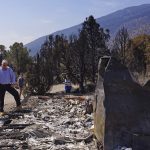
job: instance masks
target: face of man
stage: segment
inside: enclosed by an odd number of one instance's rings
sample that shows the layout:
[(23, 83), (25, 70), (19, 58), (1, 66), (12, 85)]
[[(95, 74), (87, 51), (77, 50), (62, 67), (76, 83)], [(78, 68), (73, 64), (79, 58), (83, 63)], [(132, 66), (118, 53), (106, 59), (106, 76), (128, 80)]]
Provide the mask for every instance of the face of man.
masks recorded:
[(6, 63), (8, 62), (3, 62), (2, 65), (2, 69), (7, 69), (8, 64)]

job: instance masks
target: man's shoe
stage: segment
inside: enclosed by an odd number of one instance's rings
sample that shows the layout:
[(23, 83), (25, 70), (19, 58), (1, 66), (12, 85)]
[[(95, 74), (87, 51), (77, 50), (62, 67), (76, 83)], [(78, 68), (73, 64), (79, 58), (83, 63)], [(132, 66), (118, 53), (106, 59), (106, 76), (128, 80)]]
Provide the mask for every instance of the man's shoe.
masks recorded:
[(4, 116), (6, 114), (4, 112), (0, 112), (0, 116)]
[(16, 107), (16, 111), (18, 111), (22, 110), (22, 105), (20, 105)]

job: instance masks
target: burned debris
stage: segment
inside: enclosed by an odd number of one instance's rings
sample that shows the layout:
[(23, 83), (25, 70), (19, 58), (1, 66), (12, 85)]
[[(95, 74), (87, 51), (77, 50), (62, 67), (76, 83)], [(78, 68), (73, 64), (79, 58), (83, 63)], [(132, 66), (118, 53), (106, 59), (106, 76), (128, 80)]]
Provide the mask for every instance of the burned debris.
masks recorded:
[(48, 149), (57, 150), (70, 149), (97, 150), (92, 129), (93, 123), (93, 119), (92, 114), (85, 114), (85, 102), (84, 98), (72, 96), (71, 100), (71, 96), (67, 97), (63, 95), (54, 95), (50, 96), (42, 97), (35, 96), (31, 96), (28, 101), (24, 104), (24, 108), (31, 107), (32, 103), (32, 109), (24, 109), (19, 112), (10, 112), (6, 115), (2, 117), (0, 123), (1, 123), (0, 132), (0, 142), (1, 140), (0, 149), (16, 149), (20, 150), (25, 149), (31, 149), (35, 150), (39, 149), (44, 150)]

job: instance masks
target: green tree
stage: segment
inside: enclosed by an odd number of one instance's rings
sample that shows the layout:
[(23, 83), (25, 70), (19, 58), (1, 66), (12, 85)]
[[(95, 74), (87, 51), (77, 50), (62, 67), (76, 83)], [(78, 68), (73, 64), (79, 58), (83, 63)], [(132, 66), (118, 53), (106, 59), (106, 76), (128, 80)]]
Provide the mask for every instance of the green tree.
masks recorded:
[(83, 25), (82, 29), (79, 32), (79, 36), (72, 35), (68, 41), (68, 47), (65, 48), (65, 53), (64, 53), (66, 57), (60, 57), (65, 58), (61, 63), (65, 62), (66, 69), (68, 73), (67, 73), (72, 82), (75, 83), (79, 84), (81, 93), (82, 92), (84, 92), (84, 86), (87, 80), (88, 81), (92, 81), (95, 85), (96, 80), (97, 68), (99, 59), (101, 56), (109, 54), (109, 52), (107, 46), (107, 41), (109, 37), (109, 33), (108, 30), (106, 31), (103, 30), (93, 17), (94, 16), (89, 16), (91, 17), (87, 18)]
[(83, 94), (84, 90), (84, 85), (87, 74), (87, 70), (86, 69), (88, 64), (87, 61), (87, 56), (88, 44), (84, 42), (87, 42), (87, 35), (86, 37), (85, 32), (81, 31), (80, 31), (78, 40), (76, 36), (71, 36), (72, 40), (70, 40), (71, 42), (69, 44), (69, 51), (71, 52), (69, 52), (71, 60), (70, 61), (69, 66), (71, 71), (70, 75), (72, 76), (70, 76), (71, 80), (75, 83), (78, 83), (80, 88), (80, 90)]
[(27, 70), (28, 63), (29, 65), (32, 61), (30, 55), (29, 57), (29, 53), (27, 49), (27, 47), (26, 49), (23, 45), (23, 43), (19, 43), (15, 42), (11, 47), (10, 45), (10, 50), (8, 54), (8, 58), (11, 64), (12, 63), (16, 69), (17, 73), (19, 74), (21, 72), (26, 72)]
[(45, 63), (44, 63), (42, 59), (44, 59), (38, 54), (34, 57), (33, 62), (30, 66), (29, 66), (27, 74), (28, 90), (29, 90), (31, 94), (36, 94), (43, 95), (49, 90), (51, 85), (52, 85), (52, 82), (49, 81), (53, 81), (52, 74), (49, 73), (49, 69)]
[(31, 92), (32, 93), (43, 95), (48, 91), (53, 83), (53, 79), (56, 71), (55, 72), (56, 68), (55, 69), (56, 64), (54, 62), (54, 40), (53, 36), (49, 36), (46, 40), (44, 44), (41, 47), (39, 54), (35, 57), (33, 62), (31, 66), (30, 66), (28, 71), (27, 78), (29, 85), (29, 89)]
[(64, 39), (63, 42), (64, 40), (63, 48), (61, 48), (60, 54), (60, 58), (61, 70), (62, 78), (65, 78), (67, 75), (69, 79), (70, 78), (73, 83), (78, 83), (78, 80), (76, 76), (77, 72), (76, 71), (77, 66), (76, 68), (75, 64), (76, 66), (76, 59), (74, 51), (75, 51), (75, 44), (77, 40), (77, 37), (74, 35), (70, 35), (69, 40)]
[[(31, 86), (35, 85), (37, 85), (33, 87), (34, 90), (36, 86), (36, 88), (40, 89), (41, 85), (46, 87), (51, 84), (54, 83), (53, 79), (58, 82), (62, 81), (63, 77), (67, 75), (71, 80), (74, 84), (75, 83), (79, 84), (81, 92), (84, 92), (84, 86), (87, 80), (88, 81), (92, 81), (95, 85), (97, 70), (98, 62), (100, 57), (109, 53), (107, 46), (107, 42), (109, 37), (109, 32), (108, 30), (104, 31), (96, 21), (93, 16), (89, 16), (83, 24), (82, 28), (79, 32), (79, 36), (72, 35), (71, 34), (69, 38), (67, 38), (63, 35), (49, 36), (46, 41), (42, 46), (36, 62), (37, 63), (33, 65), (35, 66), (39, 65), (38, 66), (36, 70), (33, 74), (38, 75), (37, 79), (38, 79), (40, 83), (40, 88), (37, 84), (31, 84)], [(43, 79), (43, 82), (41, 83), (41, 79)], [(38, 90), (39, 92), (42, 90)], [(49, 82), (46, 81), (51, 81)]]
[(54, 42), (53, 55), (54, 58), (53, 58), (55, 66), (55, 75), (57, 79), (57, 81), (61, 82), (59, 81), (61, 81), (63, 77), (60, 75), (63, 74), (65, 70), (64, 69), (64, 64), (66, 64), (67, 58), (68, 42), (67, 38), (63, 35), (56, 35), (54, 39)]
[(61, 60), (60, 65), (62, 69), (62, 67), (64, 68), (62, 73), (66, 74), (70, 78), (73, 83), (75, 83), (79, 84), (81, 93), (82, 92), (84, 92), (84, 86), (87, 80), (88, 81), (92, 81), (94, 84), (96, 80), (97, 69), (99, 58), (104, 55), (109, 54), (109, 52), (107, 46), (107, 42), (109, 37), (109, 33), (108, 30), (106, 31), (103, 30), (93, 17), (94, 16), (89, 16), (83, 24), (82, 28), (79, 32), (79, 36), (71, 35), (68, 41), (66, 39), (62, 37), (62, 40), (59, 40), (59, 44), (60, 43), (57, 47), (59, 54), (57, 55), (60, 60)]
[(89, 62), (88, 66), (89, 74), (91, 75), (91, 79), (94, 84), (96, 82), (96, 78), (98, 62), (100, 58), (101, 57), (109, 54), (109, 51), (107, 47), (107, 42), (109, 38), (109, 30), (105, 30), (102, 28), (100, 26), (96, 21), (93, 16), (89, 16), (84, 22), (81, 31), (84, 32), (85, 37), (86, 35), (86, 40), (88, 40), (84, 43), (87, 44), (88, 54), (88, 62)]
[(2, 58), (3, 60), (6, 56), (6, 47), (4, 45), (0, 45), (0, 65), (2, 61)]

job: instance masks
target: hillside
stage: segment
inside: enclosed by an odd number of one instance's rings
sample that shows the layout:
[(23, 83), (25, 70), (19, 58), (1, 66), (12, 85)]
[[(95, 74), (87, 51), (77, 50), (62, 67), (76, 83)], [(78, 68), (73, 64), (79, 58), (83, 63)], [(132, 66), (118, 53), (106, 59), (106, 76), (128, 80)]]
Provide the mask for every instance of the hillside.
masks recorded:
[[(139, 34), (144, 33), (150, 34), (150, 4), (145, 4), (143, 5), (130, 7), (122, 10), (120, 10), (110, 14), (96, 19), (97, 21), (101, 26), (102, 27), (110, 30), (110, 33), (112, 37), (113, 37), (120, 27), (124, 26), (128, 29), (131, 36), (134, 36)], [(40, 48), (41, 47), (41, 43), (42, 45), (46, 39), (46, 38), (48, 35), (41, 37), (25, 45), (27, 48), (31, 50), (31, 55), (34, 56)], [(59, 35), (63, 34), (67, 36), (68, 36), (71, 34), (78, 34), (78, 30), (80, 29), (82, 25), (80, 24), (63, 30), (52, 33), (54, 35)]]

